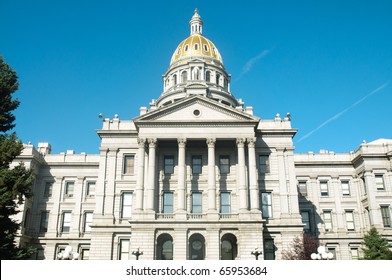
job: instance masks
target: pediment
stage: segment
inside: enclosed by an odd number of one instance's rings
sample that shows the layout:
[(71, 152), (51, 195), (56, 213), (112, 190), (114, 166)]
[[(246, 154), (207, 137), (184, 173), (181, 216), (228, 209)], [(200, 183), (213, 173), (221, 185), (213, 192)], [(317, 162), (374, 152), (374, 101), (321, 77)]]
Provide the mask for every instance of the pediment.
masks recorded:
[(207, 97), (196, 95), (184, 99), (173, 104), (149, 112), (135, 119), (134, 122), (137, 126), (146, 123), (159, 123), (163, 124), (178, 123), (184, 124), (209, 123), (258, 123), (259, 119), (253, 116), (231, 107), (220, 103)]

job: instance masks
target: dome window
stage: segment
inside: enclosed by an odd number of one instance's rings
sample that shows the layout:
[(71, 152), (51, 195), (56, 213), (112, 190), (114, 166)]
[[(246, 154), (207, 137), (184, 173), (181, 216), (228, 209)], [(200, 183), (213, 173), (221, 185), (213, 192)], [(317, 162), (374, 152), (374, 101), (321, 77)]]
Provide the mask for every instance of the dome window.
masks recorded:
[(198, 44), (195, 44), (194, 47), (195, 50), (198, 50)]
[(216, 74), (216, 84), (219, 85), (220, 85), (220, 79), (221, 75), (220, 74)]
[(188, 51), (188, 47), (190, 46), (186, 45), (185, 44), (184, 51), (187, 52)]
[(209, 70), (208, 72), (207, 70), (206, 75), (206, 82), (210, 82), (211, 77), (209, 76), (211, 75)]
[(187, 71), (185, 71), (181, 73), (182, 82), (185, 83), (187, 80)]
[(204, 51), (207, 52), (208, 52), (208, 47), (205, 43), (204, 45)]
[(177, 83), (177, 76), (175, 73), (173, 76), (173, 84), (176, 85)]
[(179, 55), (181, 50), (180, 49), (179, 47), (177, 50), (177, 55)]

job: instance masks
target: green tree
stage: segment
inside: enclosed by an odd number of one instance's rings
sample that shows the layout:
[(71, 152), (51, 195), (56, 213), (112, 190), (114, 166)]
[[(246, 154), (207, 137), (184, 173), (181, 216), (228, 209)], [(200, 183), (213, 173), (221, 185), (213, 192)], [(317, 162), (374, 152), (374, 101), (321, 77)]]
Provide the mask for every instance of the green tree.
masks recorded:
[(311, 260), (311, 254), (317, 251), (318, 243), (317, 239), (312, 235), (308, 234), (304, 232), (302, 236), (298, 236), (294, 238), (293, 242), (291, 244), (291, 248), (282, 252), (282, 259), (287, 260)]
[(17, 156), (21, 154), (23, 147), (22, 142), (18, 140), (16, 133), (6, 133), (15, 126), (15, 116), (11, 113), (19, 106), (19, 101), (12, 98), (12, 94), (18, 89), (18, 85), (16, 72), (4, 61), (2, 56), (0, 56), (0, 259), (24, 259), (29, 258), (34, 251), (30, 248), (22, 248), (16, 244), (17, 231), (21, 225), (13, 218), (19, 211), (17, 206), (22, 204), (25, 199), (32, 196), (31, 187), (33, 180), (32, 172), (26, 169), (22, 163), (11, 168), (11, 164)]
[(368, 260), (392, 260), (392, 251), (389, 249), (388, 240), (381, 235), (377, 230), (377, 229), (373, 227), (365, 234), (362, 244), (364, 247), (363, 249), (364, 255), (363, 259)]

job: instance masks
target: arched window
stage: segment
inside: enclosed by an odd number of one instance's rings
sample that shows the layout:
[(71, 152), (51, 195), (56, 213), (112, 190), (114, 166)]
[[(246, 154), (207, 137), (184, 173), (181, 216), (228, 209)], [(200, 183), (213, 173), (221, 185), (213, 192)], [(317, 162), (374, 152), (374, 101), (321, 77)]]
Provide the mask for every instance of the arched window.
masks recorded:
[(210, 82), (211, 77), (209, 76), (211, 75), (210, 71), (207, 71), (206, 74), (206, 82)]
[(219, 85), (220, 85), (220, 79), (221, 75), (217, 73), (216, 76), (216, 84)]
[(222, 236), (221, 241), (221, 260), (235, 260), (235, 259), (237, 256), (237, 241), (236, 237), (232, 234), (226, 234)]
[(208, 52), (208, 47), (205, 43), (204, 45), (204, 48), (205, 52)]
[(167, 234), (162, 234), (158, 237), (157, 242), (157, 246), (156, 259), (159, 260), (173, 260), (173, 239), (171, 235)]
[(177, 76), (175, 73), (173, 76), (173, 85), (176, 85), (177, 83)]
[(198, 44), (195, 44), (194, 47), (195, 50), (198, 50)]
[(181, 74), (182, 81), (183, 83), (187, 81), (187, 71), (183, 71)]
[(186, 53), (188, 50), (188, 45), (187, 46), (186, 44), (184, 49)]
[(193, 76), (193, 80), (199, 80), (200, 78), (200, 72), (198, 67), (194, 67), (192, 72)]
[(204, 260), (205, 256), (205, 241), (204, 237), (200, 234), (193, 234), (189, 239), (189, 245), (188, 243), (189, 250), (189, 254), (188, 259), (191, 260)]

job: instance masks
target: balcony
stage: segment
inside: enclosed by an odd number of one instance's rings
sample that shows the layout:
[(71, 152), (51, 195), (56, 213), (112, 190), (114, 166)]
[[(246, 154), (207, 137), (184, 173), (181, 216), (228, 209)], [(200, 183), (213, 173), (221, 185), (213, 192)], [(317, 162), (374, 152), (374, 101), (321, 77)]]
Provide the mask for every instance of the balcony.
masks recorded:
[(156, 219), (171, 220), (175, 218), (173, 217), (175, 217), (173, 213), (167, 214), (169, 213), (156, 213)]
[(220, 219), (237, 219), (239, 218), (239, 214), (238, 213), (234, 214), (230, 213), (231, 214), (226, 214), (220, 213), (219, 215)]

